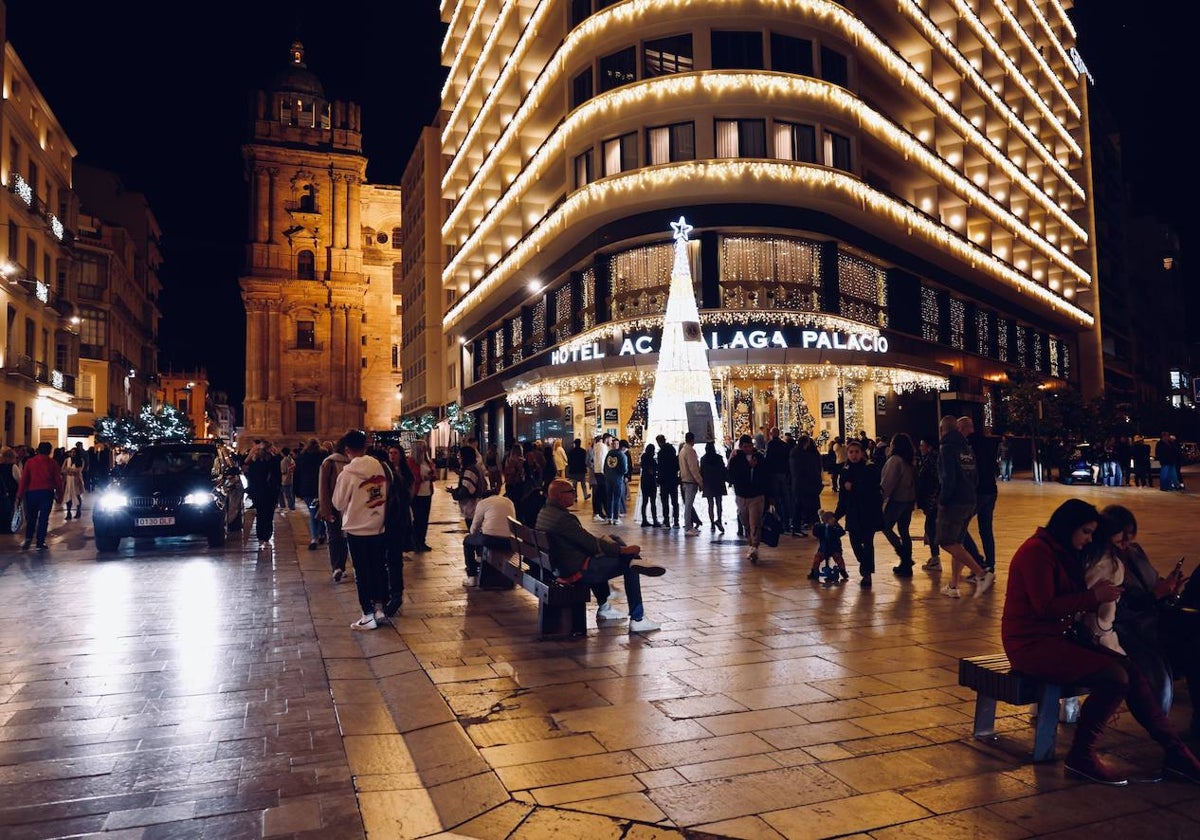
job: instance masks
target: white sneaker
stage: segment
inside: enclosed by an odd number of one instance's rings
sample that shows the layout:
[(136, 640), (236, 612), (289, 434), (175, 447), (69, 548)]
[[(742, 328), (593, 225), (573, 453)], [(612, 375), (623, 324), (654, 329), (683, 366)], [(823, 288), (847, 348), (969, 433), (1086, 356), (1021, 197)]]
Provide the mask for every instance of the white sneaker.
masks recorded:
[(655, 631), (661, 629), (661, 624), (643, 618), (643, 619), (630, 621), (629, 630), (630, 633), (645, 633)]
[(600, 514), (593, 515), (593, 521), (598, 522), (608, 522), (607, 518)]
[(335, 569), (332, 573), (332, 579), (334, 583), (339, 583), (342, 581), (345, 574), (344, 570), (340, 569)]
[(958, 588), (948, 584), (941, 589), (941, 594), (948, 597), (957, 599), (961, 597), (961, 594)]
[(478, 576), (466, 576), (463, 580), (463, 586), (468, 588), (472, 588), (477, 586), (478, 582)]
[(922, 569), (928, 571), (936, 571), (941, 570), (942, 567), (939, 558), (930, 557), (922, 566)]
[(370, 614), (363, 614), (361, 618), (350, 625), (351, 629), (358, 631), (364, 631), (377, 629), (378, 625), (375, 618), (374, 613)]
[(618, 620), (627, 618), (628, 614), (619, 610), (612, 604), (611, 599), (600, 606), (597, 612), (597, 620)]
[(988, 571), (977, 581), (974, 597), (979, 597), (990, 589), (993, 585), (995, 580), (995, 576), (994, 572)]
[(635, 558), (630, 563), (629, 569), (645, 576), (662, 576), (666, 571), (664, 567), (642, 558)]

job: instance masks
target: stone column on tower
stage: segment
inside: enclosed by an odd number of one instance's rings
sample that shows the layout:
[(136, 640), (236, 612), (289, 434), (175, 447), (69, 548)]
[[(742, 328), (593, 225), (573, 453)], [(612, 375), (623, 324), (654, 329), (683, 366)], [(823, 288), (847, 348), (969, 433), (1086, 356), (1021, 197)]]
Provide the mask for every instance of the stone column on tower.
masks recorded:
[[(347, 176), (349, 188), (348, 193), (348, 237), (358, 236), (357, 232), (361, 230), (361, 189), (359, 179), (353, 176)], [(348, 241), (354, 241), (359, 245), (356, 240), (348, 239)]]
[(339, 173), (331, 173), (332, 185), (331, 220), (333, 247), (337, 249), (343, 249), (347, 248), (346, 200), (347, 186), (345, 177)]
[(262, 243), (269, 241), (270, 232), (269, 221), (271, 214), (270, 192), (271, 188), (271, 179), (269, 169), (261, 168), (255, 172), (251, 220), (256, 228), (250, 232), (255, 242)]
[(346, 348), (346, 310), (343, 304), (333, 304), (331, 308), (330, 375), (331, 395), (336, 402), (344, 399), (346, 372), (345, 368)]
[(279, 399), (280, 355), (280, 346), (282, 338), (280, 332), (280, 308), (278, 302), (272, 302), (269, 306), (267, 313), (267, 337), (269, 351), (268, 366), (267, 399), (274, 400)]

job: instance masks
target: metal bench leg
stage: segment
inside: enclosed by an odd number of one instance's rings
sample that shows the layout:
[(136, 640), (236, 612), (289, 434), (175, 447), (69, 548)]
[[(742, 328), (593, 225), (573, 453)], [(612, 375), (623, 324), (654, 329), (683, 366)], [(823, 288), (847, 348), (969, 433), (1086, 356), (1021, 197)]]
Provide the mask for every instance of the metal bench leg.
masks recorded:
[(995, 722), (996, 700), (981, 693), (977, 693), (975, 709), (973, 735), (977, 738), (989, 737), (995, 735)]
[(512, 557), (511, 552), (502, 552), (484, 547), (482, 556), (480, 560), (480, 570), (478, 585), (480, 589), (491, 590), (510, 589), (514, 588), (514, 582), (508, 578), (493, 565), (494, 562), (503, 562)]
[(1059, 701), (1061, 697), (1061, 686), (1054, 684), (1047, 684), (1043, 686), (1038, 705), (1033, 758), (1034, 762), (1054, 761), (1059, 711)]
[(563, 638), (573, 635), (575, 631), (574, 608), (570, 606), (551, 606), (539, 601), (538, 614), (538, 624), (539, 636), (543, 638)]

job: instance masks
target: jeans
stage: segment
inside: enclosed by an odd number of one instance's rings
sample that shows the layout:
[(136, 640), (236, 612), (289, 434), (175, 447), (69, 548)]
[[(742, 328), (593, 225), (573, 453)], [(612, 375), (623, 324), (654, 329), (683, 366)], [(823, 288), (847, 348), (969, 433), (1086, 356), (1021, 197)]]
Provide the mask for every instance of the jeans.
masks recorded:
[(45, 545), (49, 519), (55, 496), (54, 491), (50, 489), (44, 490), (28, 490), (24, 495), (26, 526), (26, 545), (36, 536), (36, 544), (40, 547)]
[(901, 566), (911, 567), (913, 563), (913, 544), (909, 529), (914, 508), (916, 502), (907, 502), (889, 501), (884, 508), (884, 535), (898, 555)]
[(325, 533), (324, 523), (318, 517), (319, 501), (316, 497), (309, 499), (301, 499), (308, 511), (309, 515), (308, 527), (310, 542), (317, 542)]
[(604, 477), (602, 473), (593, 473), (593, 489), (592, 494), (593, 514), (600, 516), (605, 519), (612, 518), (613, 515), (608, 508), (609, 496)]
[(1173, 465), (1168, 464), (1160, 466), (1159, 485), (1159, 489), (1165, 491), (1176, 490), (1176, 482), (1174, 476), (1174, 469)]
[(976, 505), (976, 517), (982, 548), (982, 555), (968, 532), (964, 535), (963, 544), (967, 551), (987, 569), (994, 569), (996, 558), (994, 531), (994, 512), (998, 495), (978, 494)]
[(292, 484), (281, 485), (280, 493), (279, 506), (281, 508), (285, 507), (289, 510), (295, 510), (295, 505), (296, 497)]
[(341, 528), (341, 514), (335, 511), (332, 520), (325, 523), (326, 530), (328, 535), (327, 545), (331, 567), (331, 571), (340, 570), (344, 572), (346, 568), (348, 551), (346, 537)]
[(1011, 481), (1013, 469), (1013, 463), (1011, 459), (1002, 459), (1000, 462), (1000, 480), (1005, 481)]
[(419, 549), (428, 544), (426, 540), (428, 529), (432, 499), (432, 495), (414, 495), (411, 500), (412, 528), (412, 536), (414, 548)]
[(629, 568), (630, 557), (614, 557), (606, 555), (598, 555), (590, 558), (587, 569), (583, 572), (582, 581), (593, 587), (600, 587), (601, 592), (607, 590), (608, 581), (618, 575), (623, 575), (626, 595), (629, 606), (629, 615), (631, 620), (641, 620), (645, 617), (640, 584), (640, 575)]
[(679, 525), (679, 502), (678, 485), (675, 481), (667, 482), (660, 481), (659, 488), (664, 525), (671, 523), (673, 511), (674, 524)]
[(694, 509), (694, 505), (695, 499), (699, 490), (699, 484), (690, 482), (684, 482), (681, 484), (683, 500), (683, 516), (687, 528), (693, 528), (695, 520), (699, 518)]
[(363, 615), (374, 614), (376, 604), (383, 605), (387, 600), (386, 541), (385, 535), (381, 533), (373, 535), (346, 535), (346, 542), (355, 567), (355, 576), (357, 592)]
[(607, 478), (605, 482), (608, 495), (608, 505), (609, 519), (617, 519), (621, 514), (625, 512), (625, 503), (626, 487), (624, 478), (621, 477)]

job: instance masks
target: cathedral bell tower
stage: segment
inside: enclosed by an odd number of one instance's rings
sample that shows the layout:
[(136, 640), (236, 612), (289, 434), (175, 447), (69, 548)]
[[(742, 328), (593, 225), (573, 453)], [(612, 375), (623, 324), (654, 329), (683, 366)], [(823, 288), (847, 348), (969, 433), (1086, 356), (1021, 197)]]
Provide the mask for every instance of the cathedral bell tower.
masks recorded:
[(302, 43), (291, 44), (288, 63), (252, 101), (248, 140), (243, 147), (244, 171), (249, 187), (246, 263), (239, 281), (246, 314), (246, 388), (242, 440), (261, 438), (292, 445), (303, 439), (336, 440), (349, 429), (363, 427), (365, 406), (361, 393), (363, 319), (368, 280), (363, 270), (363, 246), (360, 234), (360, 201), (368, 160), (362, 155), (360, 109), (353, 103), (326, 100), (320, 80), (306, 68)]

